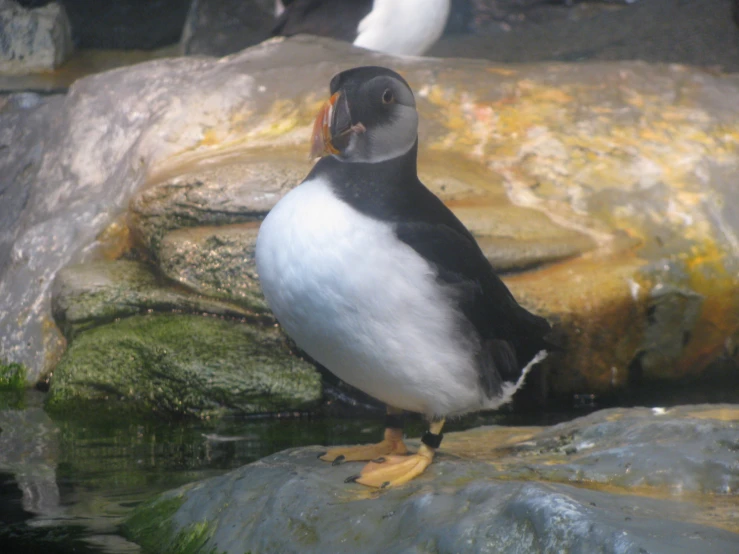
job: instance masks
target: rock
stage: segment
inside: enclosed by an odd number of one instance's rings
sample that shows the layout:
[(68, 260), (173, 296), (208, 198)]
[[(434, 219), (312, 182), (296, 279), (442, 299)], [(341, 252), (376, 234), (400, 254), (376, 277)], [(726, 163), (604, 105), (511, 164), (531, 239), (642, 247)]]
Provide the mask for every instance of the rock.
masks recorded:
[(233, 413), (275, 412), (311, 408), (321, 397), (320, 376), (312, 366), (291, 353), (280, 334), (273, 328), (260, 329), (238, 322), (194, 315), (153, 314), (132, 316), (82, 333), (71, 343), (55, 370), (46, 408), (57, 413), (101, 411), (208, 418)]
[(302, 180), (310, 166), (307, 162), (288, 155), (280, 156), (270, 155), (266, 162), (261, 157), (194, 171), (173, 177), (151, 185), (135, 195), (131, 201), (128, 222), (136, 238), (153, 252), (158, 253), (162, 237), (169, 231), (197, 226), (215, 226), (238, 223), (258, 222), (285, 193)]
[(739, 232), (734, 176), (739, 169), (739, 78), (679, 67), (639, 63), (499, 66), (480, 61), (389, 58), (326, 40), (300, 37), (267, 43), (221, 61), (197, 58), (162, 60), (81, 79), (65, 97), (42, 100), (28, 109), (9, 102), (0, 113), (5, 122), (0, 175), (9, 167), (24, 179), (25, 189), (14, 182), (0, 184), (20, 213), (12, 215), (0, 238), (10, 263), (0, 267), (0, 359), (27, 364), (29, 382), (53, 368), (65, 345), (51, 320), (50, 285), (59, 269), (69, 264), (123, 256), (131, 247), (179, 285), (258, 314), (260, 309), (249, 252), (249, 234), (271, 206), (308, 172), (306, 157), (312, 120), (335, 70), (368, 63), (388, 64), (402, 71), (416, 91), (421, 118), (419, 166), (422, 178), (470, 227), (497, 268), (517, 270), (505, 279), (522, 303), (555, 322), (565, 349), (541, 375), (541, 395), (562, 398), (577, 394), (607, 395), (649, 387), (664, 380), (696, 379), (719, 368), (730, 375), (737, 374)]
[[(100, 256), (106, 228), (112, 225), (142, 182), (149, 158), (163, 160), (179, 149), (178, 141), (200, 141), (195, 135), (182, 136), (175, 129), (183, 119), (176, 113), (184, 108), (206, 128), (214, 124), (213, 113), (229, 112), (243, 105), (244, 95), (251, 94), (253, 81), (249, 76), (235, 77), (226, 88), (213, 86), (213, 90), (220, 89), (207, 109), (193, 94), (196, 87), (191, 86), (184, 102), (176, 101), (169, 86), (162, 87), (158, 76), (170, 81), (180, 70), (185, 70), (171, 85), (190, 83), (191, 72), (212, 62), (188, 59), (156, 61), (154, 67), (145, 65), (130, 69), (80, 80), (68, 95), (43, 101), (33, 108), (23, 109), (7, 104), (0, 114), (3, 120), (0, 130), (3, 142), (0, 187), (4, 197), (0, 205), (1, 214), (0, 259), (0, 358), (24, 363), (29, 369), (29, 382), (35, 382), (41, 373), (53, 368), (65, 346), (61, 336), (51, 320), (50, 286), (58, 269), (69, 264)], [(154, 122), (163, 117), (173, 134), (163, 142)], [(171, 101), (180, 106), (173, 112), (166, 113)], [(120, 97), (113, 99), (108, 90), (116, 90)], [(6, 228), (5, 209), (11, 214)]]
[[(59, 105), (62, 100), (59, 96), (45, 98), (33, 93), (12, 94), (0, 101), (0, 160), (3, 170), (0, 180), (0, 264), (0, 275), (3, 275), (11, 262), (12, 247), (19, 232), (23, 213), (34, 185), (35, 171), (40, 163), (44, 149), (44, 142), (38, 131), (42, 124)], [(20, 142), (29, 149), (25, 153), (11, 150), (10, 145)]]
[(98, 262), (67, 267), (58, 272), (53, 285), (52, 300), (52, 311), (56, 322), (67, 339), (72, 340), (81, 332), (94, 327), (110, 323), (119, 318), (153, 311), (199, 313), (205, 313), (232, 318), (248, 318), (251, 313), (232, 304), (221, 302), (172, 288), (164, 280), (156, 277), (146, 266), (137, 262), (120, 260), (112, 262)]
[(171, 232), (163, 238), (158, 254), (159, 264), (163, 273), (168, 277), (202, 294), (237, 302), (253, 313), (263, 314), (267, 317), (273, 318), (261, 291), (259, 284), (254, 255), (259, 225), (255, 223), (217, 227), (200, 227), (183, 229)]
[[(528, 429), (529, 437), (523, 437), (528, 428), (480, 428), (448, 436), (443, 448), (463, 458), (493, 462), (497, 468), (492, 473), (499, 478), (533, 479), (574, 484), (610, 487), (621, 492), (661, 497), (673, 495), (725, 495), (734, 500), (739, 493), (739, 470), (735, 451), (739, 444), (739, 405), (717, 404), (659, 408), (621, 408), (604, 410), (542, 430)], [(500, 433), (513, 437), (501, 448), (490, 450), (490, 444), (500, 444)]]
[(712, 553), (733, 552), (739, 544), (736, 503), (739, 484), (736, 450), (739, 439), (739, 406), (687, 406), (670, 410), (626, 409), (604, 411), (547, 429), (490, 427), (446, 435), (443, 452), (425, 474), (405, 486), (376, 493), (342, 481), (362, 466), (353, 462), (336, 467), (316, 460), (317, 447), (287, 450), (221, 476), (173, 490), (138, 508), (124, 526), (126, 536), (142, 545), (144, 552), (358, 552), (495, 552)]
[(180, 42), (181, 53), (185, 55), (197, 55), (224, 56), (239, 51), (268, 39), (275, 22), (275, 2), (271, 0), (192, 0)]
[(51, 70), (62, 64), (72, 52), (73, 48), (70, 24), (64, 7), (57, 3), (52, 3), (33, 9), (25, 9), (12, 0), (0, 0), (0, 64), (0, 73), (31, 73)]
[(727, 0), (681, 0), (678, 6), (673, 0), (564, 0), (549, 2), (537, 0), (476, 0), (475, 34), (443, 37), (430, 51), (429, 55), (447, 57), (461, 56), (488, 59), (506, 63), (525, 63), (547, 61), (565, 62), (642, 60), (653, 63), (677, 63), (707, 67), (718, 67), (727, 72), (739, 72), (739, 37), (733, 24)]
[(108, 49), (140, 49), (149, 50), (176, 43), (180, 38), (188, 9), (191, 0), (122, 0), (112, 3), (91, 2), (87, 0), (63, 0), (72, 24), (74, 41), (77, 46), (83, 48)]

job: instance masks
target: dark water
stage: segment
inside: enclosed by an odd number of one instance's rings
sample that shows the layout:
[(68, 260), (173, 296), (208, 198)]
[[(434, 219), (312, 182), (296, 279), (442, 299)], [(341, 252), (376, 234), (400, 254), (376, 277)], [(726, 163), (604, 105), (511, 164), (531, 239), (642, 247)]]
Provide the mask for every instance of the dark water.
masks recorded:
[[(43, 411), (43, 393), (29, 391), (22, 393), (0, 393), (0, 553), (42, 553), (139, 552), (138, 547), (117, 534), (117, 526), (135, 506), (159, 493), (187, 483), (220, 474), (285, 448), (316, 444), (329, 445), (377, 441), (382, 432), (383, 417), (340, 418), (336, 417), (231, 419), (214, 423), (199, 421), (180, 422), (132, 421), (107, 417), (84, 421), (77, 419), (53, 419)], [(572, 413), (540, 414), (533, 415), (493, 414), (472, 416), (449, 424), (445, 430), (459, 430), (485, 424), (550, 424), (571, 418)], [(426, 426), (420, 418), (409, 418), (406, 429), (408, 436), (420, 436)]]

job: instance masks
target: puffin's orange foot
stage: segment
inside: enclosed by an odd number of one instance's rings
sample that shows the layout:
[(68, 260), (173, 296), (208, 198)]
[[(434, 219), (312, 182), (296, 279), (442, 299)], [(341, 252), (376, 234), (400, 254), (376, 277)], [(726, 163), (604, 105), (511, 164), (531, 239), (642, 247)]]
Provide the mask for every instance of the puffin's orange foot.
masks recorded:
[(368, 463), (359, 474), (348, 478), (345, 482), (354, 482), (371, 487), (386, 488), (404, 484), (422, 474), (431, 463), (434, 456), (434, 450), (422, 445), (417, 454), (406, 456), (387, 456)]
[(402, 456), (408, 452), (407, 448), (402, 439), (392, 440), (387, 438), (387, 432), (386, 437), (383, 441), (376, 444), (350, 447), (343, 447), (332, 449), (321, 455), (319, 459), (330, 462), (334, 465), (338, 465), (344, 462), (355, 461), (365, 461), (372, 460), (391, 455)]

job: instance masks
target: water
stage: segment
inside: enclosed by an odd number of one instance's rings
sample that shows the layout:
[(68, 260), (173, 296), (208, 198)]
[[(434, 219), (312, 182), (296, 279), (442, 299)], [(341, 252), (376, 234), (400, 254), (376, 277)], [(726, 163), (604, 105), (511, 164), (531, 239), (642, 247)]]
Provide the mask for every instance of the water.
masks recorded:
[[(382, 434), (383, 416), (342, 417), (230, 419), (217, 422), (191, 421), (185, 422), (133, 421), (108, 417), (95, 419), (53, 419), (43, 411), (43, 392), (27, 391), (22, 393), (0, 393), (0, 551), (4, 553), (139, 553), (139, 548), (118, 534), (118, 526), (134, 507), (162, 492), (190, 482), (218, 475), (278, 451), (295, 446), (319, 444), (328, 445), (375, 442)], [(571, 413), (529, 415), (497, 414), (475, 415), (448, 424), (446, 431), (459, 430), (485, 424), (549, 424), (571, 418)], [(420, 436), (426, 427), (422, 419), (410, 417), (406, 429), (409, 436)]]
[[(138, 504), (180, 485), (218, 475), (284, 449), (306, 445), (333, 445), (377, 442), (383, 430), (383, 411), (373, 412), (365, 406), (361, 416), (232, 418), (218, 421), (135, 421), (111, 416), (81, 419), (52, 418), (43, 411), (44, 394), (37, 391), (0, 392), (0, 554), (137, 553), (140, 547), (125, 540), (118, 532), (118, 526)], [(557, 410), (474, 414), (446, 424), (445, 432), (492, 424), (509, 425), (552, 425), (608, 406), (666, 406), (711, 402), (739, 403), (739, 376), (732, 365), (732, 380), (719, 387), (715, 382), (648, 386), (609, 399), (577, 394), (572, 403), (560, 404)], [(418, 438), (427, 428), (421, 417), (406, 417), (406, 435)]]

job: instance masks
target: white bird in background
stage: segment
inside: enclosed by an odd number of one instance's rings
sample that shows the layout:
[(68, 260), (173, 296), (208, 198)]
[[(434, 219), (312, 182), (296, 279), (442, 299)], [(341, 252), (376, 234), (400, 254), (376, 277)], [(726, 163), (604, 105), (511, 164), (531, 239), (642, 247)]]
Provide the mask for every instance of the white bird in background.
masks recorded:
[(275, 12), (278, 17), (272, 36), (290, 36), (303, 33), (329, 37), (350, 42), (359, 47), (395, 55), (422, 55), (439, 39), (443, 32), (449, 15), (451, 0), (276, 0)]

